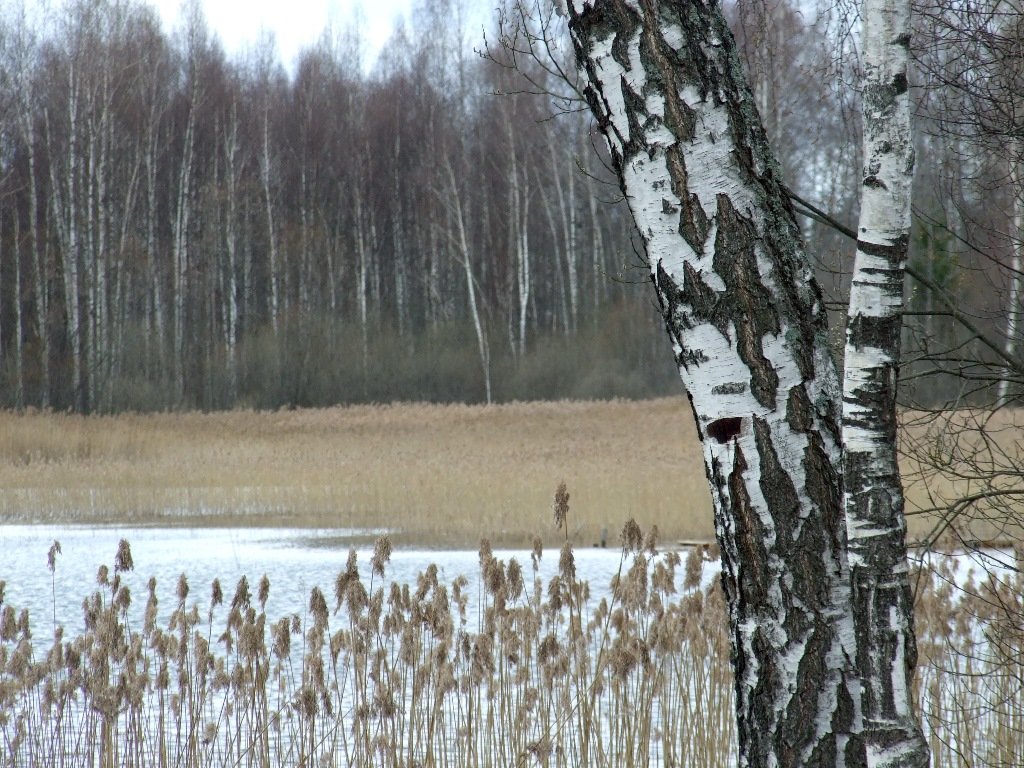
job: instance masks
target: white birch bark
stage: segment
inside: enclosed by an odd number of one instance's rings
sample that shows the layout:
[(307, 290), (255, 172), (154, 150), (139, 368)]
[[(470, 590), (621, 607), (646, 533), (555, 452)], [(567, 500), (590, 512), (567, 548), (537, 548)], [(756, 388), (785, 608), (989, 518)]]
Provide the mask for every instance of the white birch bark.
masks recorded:
[(861, 697), (866, 765), (871, 766), (927, 766), (928, 750), (914, 711), (912, 685), (917, 654), (913, 626), (913, 601), (908, 576), (903, 494), (896, 454), (896, 394), (904, 297), (904, 277), (911, 222), (911, 193), (914, 159), (907, 74), (910, 27), (910, 0), (865, 0), (862, 10), (864, 75), (862, 97), (864, 158), (858, 240), (849, 300), (843, 391), (844, 497)]
[(147, 362), (155, 369), (162, 369), (167, 336), (166, 329), (166, 303), (163, 283), (161, 261), (158, 254), (157, 235), (156, 231), (158, 210), (157, 205), (157, 145), (158, 121), (155, 100), (148, 117), (146, 131), (145, 169), (146, 181), (146, 249), (151, 285), (152, 307), (151, 326), (154, 338), (147, 338), (147, 344), (151, 344)]
[(280, 297), (280, 269), (273, 206), (269, 128), (269, 95), (264, 102), (262, 128), (262, 145), (260, 157), (260, 169), (267, 227), (270, 293), (270, 305), (269, 309), (272, 329), (275, 336), (278, 332)]
[(113, 381), (121, 377), (124, 358), (126, 332), (128, 323), (128, 298), (133, 288), (127, 267), (129, 243), (134, 236), (133, 228), (137, 220), (137, 204), (141, 179), (143, 160), (139, 155), (137, 146), (129, 181), (125, 186), (123, 210), (132, 214), (121, 217), (116, 268), (116, 285), (114, 299), (110, 352), (112, 358), (108, 366), (110, 379), (107, 384), (108, 399), (107, 410), (113, 410)]
[(33, 287), (35, 294), (35, 322), (41, 345), (39, 356), (40, 374), (39, 404), (44, 408), (49, 407), (50, 381), (49, 371), (50, 337), (47, 328), (48, 301), (39, 241), (39, 193), (37, 177), (37, 167), (35, 121), (35, 99), (28, 68), (27, 53), (20, 47), (16, 74), (18, 102), (18, 125), (26, 148), (28, 169), (28, 235)]
[(172, 352), (174, 380), (178, 405), (183, 404), (186, 386), (186, 335), (188, 331), (186, 313), (191, 295), (190, 276), (189, 231), (191, 223), (192, 198), (192, 168), (194, 160), (194, 141), (198, 86), (193, 82), (191, 101), (188, 108), (188, 117), (178, 175), (178, 184), (175, 207), (173, 237), (174, 269), (174, 335)]
[[(12, 242), (12, 262), (14, 273), (12, 281), (13, 285), (14, 334), (14, 380), (15, 388), (14, 405), (19, 408), (24, 407), (25, 389), (24, 384), (23, 337), (24, 333), (23, 322), (22, 298), (23, 294), (21, 269), (20, 232), (19, 216), (14, 216), (14, 236)], [(0, 275), (0, 285), (5, 279)]]
[[(1024, 307), (1021, 306), (1021, 287), (1024, 250), (1024, 176), (1021, 166), (1024, 155), (1024, 141), (1014, 140), (1010, 154), (1010, 172), (1012, 203), (1011, 257), (1010, 264), (1010, 284), (1007, 299), (1007, 317), (1004, 350), (1007, 356), (1012, 358), (1016, 354), (1019, 319)], [(998, 392), (998, 403), (1003, 404), (1008, 402), (1011, 371), (1006, 370), (1000, 382)]]
[(510, 348), (514, 357), (522, 357), (525, 351), (525, 331), (530, 289), (529, 276), (527, 232), (528, 190), (524, 190), (520, 172), (513, 131), (515, 113), (513, 100), (513, 109), (506, 118), (505, 122), (509, 164), (507, 209), (509, 214), (508, 244), (511, 261), (514, 266), (514, 280), (516, 296), (516, 318), (509, 317), (509, 334)]
[[(553, 165), (554, 171), (551, 175), (552, 182), (546, 184), (541, 181), (538, 185), (539, 197), (551, 237), (551, 251), (549, 259), (554, 268), (553, 291), (554, 298), (550, 300), (557, 306), (551, 308), (552, 314), (559, 316), (562, 333), (568, 334), (571, 328), (568, 281), (562, 275), (562, 263), (568, 259), (564, 253), (566, 212), (564, 208), (564, 197), (561, 193), (561, 183), (558, 178), (557, 165)], [(551, 185), (555, 187), (557, 200), (553, 201), (549, 189)], [(556, 142), (550, 142), (552, 148)], [(553, 320), (552, 327), (556, 324)]]
[(588, 204), (590, 220), (593, 224), (590, 229), (591, 239), (590, 247), (591, 257), (591, 279), (592, 283), (591, 300), (591, 314), (595, 325), (597, 324), (600, 316), (599, 309), (607, 283), (605, 271), (604, 250), (604, 236), (600, 225), (601, 217), (597, 196), (591, 192), (588, 196)]
[(520, 359), (525, 355), (526, 348), (527, 325), (531, 295), (531, 273), (528, 220), (529, 216), (529, 186), (528, 179), (524, 179), (522, 194), (516, 196), (520, 198), (522, 210), (516, 242), (517, 282), (519, 301), (518, 324), (518, 352)]
[(77, 215), (77, 178), (80, 173), (77, 147), (79, 132), (79, 80), (75, 66), (72, 60), (68, 65), (67, 82), (67, 143), (63, 159), (51, 126), (49, 112), (44, 110), (44, 121), (50, 152), (49, 162), (51, 198), (61, 255), (61, 276), (63, 287), (65, 326), (70, 345), (71, 381), (71, 396), (76, 409), (81, 407), (82, 377), (82, 340), (80, 330), (82, 326), (80, 309), (79, 238)]
[(356, 296), (358, 309), (361, 335), (362, 368), (365, 391), (369, 360), (368, 345), (368, 266), (369, 257), (366, 234), (364, 228), (364, 216), (361, 192), (358, 185), (355, 186), (353, 202), (353, 213), (355, 220), (355, 239), (357, 262), (356, 266), (357, 276)]
[(732, 38), (716, 2), (659, 3), (655, 0), (572, 0), (568, 11), (576, 57), (585, 75), (587, 100), (609, 144), (612, 161), (639, 232), (704, 448), (705, 467), (712, 493), (732, 634), (741, 766), (852, 766), (859, 749), (851, 658), (854, 648), (839, 477), (839, 384), (828, 347), (825, 308), (803, 251), (798, 229), (750, 93), (742, 77)]
[(448, 194), (449, 206), (453, 216), (457, 234), (455, 245), (465, 273), (471, 317), (478, 342), (478, 351), (484, 376), (486, 404), (492, 404), (492, 391), (489, 344), (476, 297), (476, 282), (471, 263), (463, 209), (453, 169), (449, 159), (445, 161), (449, 185)]
[(579, 293), (579, 269), (576, 236), (577, 221), (576, 204), (576, 170), (573, 162), (568, 168), (568, 194), (566, 206), (567, 214), (566, 229), (566, 251), (568, 282), (570, 301), (571, 332), (575, 333), (578, 326), (580, 298)]
[(237, 103), (232, 103), (228, 124), (225, 128), (222, 144), (225, 162), (226, 200), (226, 217), (224, 234), (227, 259), (226, 267), (224, 336), (226, 345), (228, 392), (229, 401), (234, 402), (237, 395), (237, 347), (239, 340), (239, 317), (237, 276), (238, 272), (237, 236), (239, 172), (238, 165), (238, 155), (239, 151)]

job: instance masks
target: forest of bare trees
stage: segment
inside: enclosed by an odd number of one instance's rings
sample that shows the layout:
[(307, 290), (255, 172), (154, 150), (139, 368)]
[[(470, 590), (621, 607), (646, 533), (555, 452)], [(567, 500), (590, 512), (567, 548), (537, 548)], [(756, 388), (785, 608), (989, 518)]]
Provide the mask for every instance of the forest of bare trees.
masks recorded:
[[(637, 396), (678, 391), (629, 220), (590, 123), (557, 71), (485, 42), (501, 31), (460, 28), (452, 0), (425, 0), (366, 72), (358, 35), (330, 30), (286, 72), (270, 39), (230, 60), (194, 10), (173, 34), (161, 28), (156, 12), (137, 0), (72, 0), (38, 19), (7, 3), (0, 18), (0, 405), (93, 411), (281, 406), (403, 399), (476, 401), (542, 397)], [(978, 82), (957, 68), (956, 41), (933, 35), (918, 47), (918, 209), (910, 264), (972, 317), (978, 340), (934, 290), (913, 289), (908, 347), (911, 394), (924, 402), (991, 392), (1016, 353), (1020, 223), (1019, 118), (979, 111)], [(840, 222), (855, 222), (859, 173), (856, 97), (844, 81), (842, 23), (780, 0), (754, 14), (728, 9), (762, 114), (790, 189)], [(835, 229), (807, 217), (804, 230), (825, 288), (841, 292), (852, 251)], [(538, 5), (549, 57), (572, 71), (572, 54), (552, 10)], [(964, 388), (963, 351), (989, 364), (988, 373)], [(997, 40), (970, 52), (1000, 62)], [(1019, 93), (1003, 66), (1003, 94)], [(567, 92), (567, 101), (535, 96), (541, 91)]]
[(0, 271), (0, 400), (5, 405), (99, 410), (301, 405), (392, 399), (470, 400), (553, 396), (620, 395), (664, 391), (672, 382), (671, 362), (657, 353), (656, 315), (645, 292), (637, 289), (628, 229), (581, 120), (540, 121), (543, 106), (526, 95), (495, 97), (513, 74), (481, 61), (449, 25), (443, 3), (419, 10), (416, 30), (398, 30), (371, 75), (362, 73), (358, 38), (330, 34), (303, 54), (288, 76), (268, 40), (239, 61), (229, 61), (195, 14), (173, 38), (161, 30), (154, 12), (139, 2), (72, 2), (38, 26), (7, 12), (3, 19)]

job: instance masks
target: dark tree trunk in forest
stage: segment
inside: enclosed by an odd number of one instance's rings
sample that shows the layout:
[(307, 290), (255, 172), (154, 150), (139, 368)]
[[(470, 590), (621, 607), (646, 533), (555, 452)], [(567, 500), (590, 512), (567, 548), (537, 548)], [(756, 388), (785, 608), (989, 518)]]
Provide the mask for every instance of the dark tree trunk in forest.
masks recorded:
[(569, 8), (571, 32), (578, 60), (587, 77), (586, 97), (609, 146), (620, 181), (645, 247), (653, 281), (704, 446), (705, 466), (712, 492), (733, 636), (741, 765), (826, 766), (858, 764), (857, 711), (852, 661), (855, 650), (839, 476), (839, 384), (827, 342), (825, 308), (802, 249), (801, 237), (751, 95), (742, 77), (731, 34), (715, 3), (597, 0)]

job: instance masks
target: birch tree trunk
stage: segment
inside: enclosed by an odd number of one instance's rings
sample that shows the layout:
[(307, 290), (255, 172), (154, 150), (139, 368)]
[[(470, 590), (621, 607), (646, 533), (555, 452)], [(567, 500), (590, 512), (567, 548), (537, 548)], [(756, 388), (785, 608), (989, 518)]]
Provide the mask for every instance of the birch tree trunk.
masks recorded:
[(864, 76), (862, 102), (864, 159), (858, 241), (849, 300), (843, 389), (844, 499), (861, 694), (866, 763), (870, 766), (927, 766), (928, 750), (914, 712), (912, 684), (917, 651), (913, 626), (913, 598), (908, 579), (904, 501), (896, 453), (896, 394), (904, 297), (904, 278), (911, 223), (911, 190), (914, 160), (907, 75), (910, 23), (910, 0), (865, 0), (862, 10)]
[(262, 140), (260, 159), (260, 171), (265, 208), (268, 244), (268, 276), (270, 296), (269, 312), (274, 336), (278, 335), (280, 296), (280, 271), (274, 215), (271, 179), (271, 164), (269, 130), (269, 94), (266, 94), (263, 105)]
[(186, 336), (190, 331), (187, 315), (191, 307), (190, 252), (189, 232), (191, 225), (192, 197), (192, 174), (194, 158), (194, 142), (198, 87), (193, 79), (184, 142), (178, 175), (173, 224), (174, 286), (173, 299), (174, 307), (173, 372), (177, 405), (184, 404), (187, 390), (186, 381), (188, 377), (186, 355), (187, 349)]
[(462, 204), (456, 178), (450, 161), (446, 158), (445, 167), (448, 178), (448, 199), (458, 238), (453, 237), (454, 243), (465, 273), (470, 311), (478, 344), (478, 351), (484, 376), (486, 404), (493, 404), (489, 344), (476, 297), (476, 280), (473, 272)]
[(39, 192), (37, 179), (36, 142), (33, 108), (34, 104), (34, 95), (27, 85), (28, 77), (24, 76), (19, 82), (19, 128), (27, 151), (28, 173), (28, 234), (33, 288), (35, 295), (35, 322), (41, 346), (38, 358), (40, 369), (39, 394), (38, 404), (44, 408), (49, 406), (50, 377), (49, 372), (49, 336), (46, 332), (46, 321), (48, 307), (39, 237)]
[[(1022, 311), (1021, 302), (1021, 286), (1022, 254), (1024, 254), (1024, 181), (1021, 166), (1024, 155), (1024, 140), (1018, 139), (1012, 142), (1009, 162), (1012, 202), (1012, 221), (1011, 240), (1012, 254), (1010, 262), (1010, 283), (1007, 301), (1006, 337), (1004, 347), (1005, 354), (1012, 357), (1016, 353), (1019, 318)], [(1006, 403), (1010, 395), (1009, 388), (1011, 372), (1007, 369), (999, 384), (998, 397), (1000, 405)]]
[(839, 384), (827, 342), (825, 309), (752, 97), (742, 77), (732, 37), (715, 1), (572, 0), (568, 10), (575, 53), (586, 80), (585, 96), (609, 146), (612, 161), (644, 246), (655, 288), (703, 444), (705, 467), (712, 493), (732, 635), (741, 766), (850, 766), (860, 764), (853, 628), (839, 476)]
[(239, 173), (238, 164), (239, 145), (238, 136), (238, 116), (237, 103), (232, 102), (222, 139), (222, 148), (225, 162), (226, 206), (224, 235), (227, 260), (226, 271), (224, 313), (224, 338), (226, 350), (228, 393), (229, 402), (234, 402), (238, 392), (237, 357), (237, 348), (239, 341), (238, 273), (238, 246), (237, 237)]

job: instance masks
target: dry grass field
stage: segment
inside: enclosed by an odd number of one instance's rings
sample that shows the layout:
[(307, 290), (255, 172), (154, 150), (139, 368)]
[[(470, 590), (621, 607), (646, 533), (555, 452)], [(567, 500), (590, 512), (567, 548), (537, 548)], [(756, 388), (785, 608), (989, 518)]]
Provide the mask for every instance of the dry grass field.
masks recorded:
[[(710, 504), (699, 445), (685, 399), (671, 398), (645, 401), (539, 402), (492, 406), (398, 405), (267, 412), (184, 413), (81, 417), (54, 413), (0, 414), (0, 522), (46, 522), (329, 527), (390, 530), (397, 541), (443, 546), (475, 546), (482, 535), (505, 545), (526, 545), (537, 532), (551, 531), (551, 495), (560, 481), (570, 489), (576, 544), (590, 545), (606, 526), (612, 544), (624, 520), (633, 516), (644, 528), (657, 524), (664, 540), (713, 538)], [(974, 516), (976, 537), (999, 535), (995, 522), (1019, 499), (1005, 490), (1019, 487), (1021, 418), (1006, 410), (995, 415), (964, 411), (954, 415), (904, 414), (903, 448), (914, 457), (903, 460), (910, 512), (947, 508), (961, 497), (978, 497), (965, 511)], [(934, 527), (935, 515), (911, 514), (911, 538), (923, 538)]]
[(710, 539), (713, 534), (709, 496), (691, 414), (682, 398), (636, 402), (538, 402), (494, 406), (400, 405), (266, 412), (186, 413), (81, 417), (53, 413), (0, 414), (0, 522), (48, 522), (387, 528), (396, 540), (444, 546), (475, 546), (483, 535), (507, 545), (528, 544), (535, 533), (551, 530), (551, 497), (559, 481), (568, 483), (576, 542), (591, 545), (607, 525), (611, 544), (627, 517), (660, 528), (663, 538)]
[(906, 412), (901, 415), (901, 469), (906, 495), (911, 538), (925, 541), (944, 538), (954, 545), (968, 541), (994, 541), (1020, 544), (1024, 539), (1021, 523), (1024, 519), (1024, 410), (1004, 408), (997, 411), (965, 409), (941, 413)]

